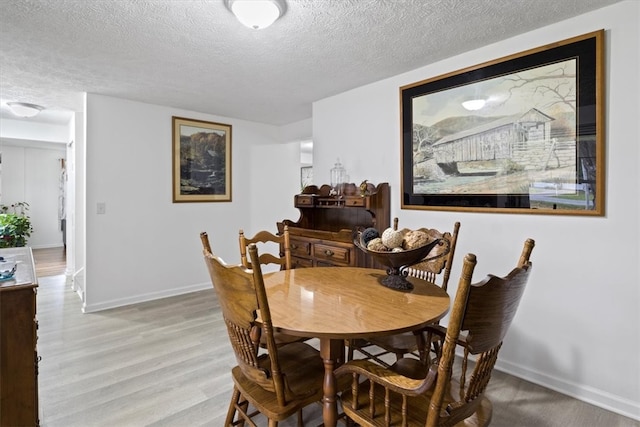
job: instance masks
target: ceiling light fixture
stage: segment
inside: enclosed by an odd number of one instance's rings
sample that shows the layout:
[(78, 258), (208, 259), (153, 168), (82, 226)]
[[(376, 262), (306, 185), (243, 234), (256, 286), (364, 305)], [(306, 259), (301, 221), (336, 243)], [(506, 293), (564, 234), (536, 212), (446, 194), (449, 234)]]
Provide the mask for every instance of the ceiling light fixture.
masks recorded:
[(45, 109), (43, 106), (38, 105), (29, 103), (17, 102), (8, 102), (7, 104), (13, 114), (20, 117), (29, 118), (38, 115), (41, 111)]
[(482, 99), (473, 99), (462, 102), (462, 106), (466, 109), (470, 111), (475, 111), (480, 109), (484, 107), (486, 100)]
[(225, 0), (225, 5), (236, 17), (243, 25), (253, 29), (264, 29), (272, 24), (286, 12), (286, 4), (284, 0)]

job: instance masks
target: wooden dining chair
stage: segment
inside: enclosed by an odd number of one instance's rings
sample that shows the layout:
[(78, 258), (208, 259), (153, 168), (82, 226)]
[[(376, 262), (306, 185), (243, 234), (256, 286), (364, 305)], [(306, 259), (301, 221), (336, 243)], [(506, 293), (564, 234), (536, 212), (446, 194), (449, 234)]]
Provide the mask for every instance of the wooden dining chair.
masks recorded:
[[(261, 265), (277, 264), (281, 270), (291, 269), (292, 265), (290, 249), (289, 230), (286, 224), (281, 235), (277, 235), (265, 230), (260, 231), (250, 238), (246, 237), (242, 229), (239, 230), (239, 243), (241, 259), (241, 263), (247, 268), (252, 268), (251, 263), (247, 255), (247, 249), (250, 244), (256, 244), (260, 250), (260, 255), (259, 260)], [(264, 249), (271, 245), (271, 249), (277, 245), (278, 247), (278, 256), (264, 250)]]
[[(352, 375), (352, 389), (343, 392), (341, 396), (343, 412), (360, 426), (485, 426), (490, 423), (492, 415), (492, 405), (485, 393), (503, 341), (515, 314), (532, 270), (532, 264), (528, 261), (515, 268), (505, 277), (490, 275), (480, 282), (471, 285), (471, 277), (476, 264), (476, 255), (468, 254), (464, 260), (462, 272), (447, 329), (433, 326), (438, 333), (444, 331), (444, 344), (439, 360), (427, 369), (419, 360), (412, 358), (401, 358), (390, 369), (368, 360), (351, 360), (336, 370), (336, 376)], [(459, 379), (453, 377), (453, 369), (457, 346), (463, 347), (464, 355)], [(467, 382), (469, 358), (474, 358), (472, 373)], [(465, 332), (464, 339), (460, 339), (461, 330)]]
[[(249, 258), (254, 268), (248, 271), (241, 265), (231, 267), (207, 249), (203, 243), (205, 261), (221, 307), (231, 345), (238, 364), (231, 371), (234, 387), (225, 423), (226, 427), (247, 424), (255, 426), (254, 416), (261, 414), (267, 418), (269, 427), (277, 426), (278, 422), (298, 413), (298, 426), (302, 425), (302, 409), (310, 404), (321, 400), (323, 395), (324, 366), (317, 350), (305, 343), (294, 343), (281, 347), (276, 345), (270, 311), (256, 246), (252, 244), (248, 247)], [(264, 335), (268, 352), (259, 354), (259, 343)], [(257, 323), (259, 309), (261, 323)]]
[[(306, 337), (299, 337), (275, 331), (274, 333), (276, 345), (281, 346), (291, 343), (296, 342), (302, 342), (310, 339)], [(207, 252), (212, 253), (211, 247), (208, 236), (207, 232), (201, 232), (200, 236), (203, 247), (203, 251)], [(260, 346), (262, 348), (267, 348), (266, 338), (264, 335), (261, 337)], [(251, 264), (250, 260), (248, 257), (246, 264), (250, 266)], [(241, 263), (246, 269), (252, 269)], [(260, 260), (265, 258), (259, 257), (259, 264), (261, 264)], [(245, 249), (245, 253), (247, 253), (248, 249), (249, 248)]]
[[(434, 354), (434, 359), (437, 360), (441, 355), (442, 345), (446, 332), (446, 328), (438, 324), (427, 326), (424, 331), (426, 338), (429, 342), (436, 343), (431, 347)], [(535, 245), (535, 241), (530, 238), (525, 240), (517, 265), (517, 268), (522, 268), (529, 264), (531, 254)], [(465, 345), (464, 341), (466, 338), (463, 332), (459, 339), (459, 345), (464, 347)], [(466, 354), (464, 361), (466, 363)]]
[[(362, 354), (365, 358), (374, 360), (384, 366), (389, 367), (388, 363), (382, 357), (391, 353), (395, 355), (396, 360), (411, 354), (425, 362), (429, 354), (429, 348), (426, 344), (426, 336), (420, 331), (385, 336), (377, 337), (366, 340), (362, 339), (349, 341), (348, 346), (348, 360), (353, 360), (356, 351)], [(431, 239), (440, 239), (441, 244), (435, 247), (422, 261), (403, 269), (401, 273), (437, 284), (446, 291), (451, 273), (460, 226), (460, 222), (455, 222), (452, 232), (441, 232), (435, 229), (423, 228), (419, 230), (428, 234)], [(433, 344), (437, 346), (437, 340)], [(436, 347), (434, 351), (439, 351)]]

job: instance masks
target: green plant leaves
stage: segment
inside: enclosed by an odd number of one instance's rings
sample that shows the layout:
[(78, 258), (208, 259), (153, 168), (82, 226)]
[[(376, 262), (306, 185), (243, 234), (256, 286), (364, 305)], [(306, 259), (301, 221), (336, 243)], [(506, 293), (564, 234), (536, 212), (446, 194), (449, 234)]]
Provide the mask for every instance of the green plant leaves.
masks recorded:
[(0, 205), (0, 234), (0, 248), (17, 247), (21, 247), (26, 246), (27, 240), (33, 230), (29, 216), (27, 214), (29, 205), (25, 202), (19, 202), (8, 206), (4, 205)]

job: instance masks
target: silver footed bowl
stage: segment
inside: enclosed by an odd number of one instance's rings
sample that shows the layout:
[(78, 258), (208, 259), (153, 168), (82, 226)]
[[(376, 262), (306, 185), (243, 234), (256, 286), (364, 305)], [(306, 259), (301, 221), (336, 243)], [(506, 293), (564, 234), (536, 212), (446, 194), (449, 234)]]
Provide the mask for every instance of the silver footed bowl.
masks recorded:
[(403, 268), (417, 263), (424, 259), (437, 245), (442, 244), (440, 239), (436, 239), (423, 246), (413, 249), (395, 252), (389, 251), (373, 251), (366, 248), (361, 239), (361, 235), (359, 233), (357, 237), (354, 241), (355, 246), (381, 264), (387, 267), (387, 275), (379, 282), (384, 286), (398, 290), (413, 290), (413, 285), (406, 278), (406, 272), (403, 273)]

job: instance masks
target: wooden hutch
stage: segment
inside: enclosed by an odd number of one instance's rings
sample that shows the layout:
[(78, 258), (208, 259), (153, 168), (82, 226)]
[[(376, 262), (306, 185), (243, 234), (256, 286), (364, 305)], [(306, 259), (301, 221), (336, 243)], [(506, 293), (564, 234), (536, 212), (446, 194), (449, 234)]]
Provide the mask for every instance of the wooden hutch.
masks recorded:
[(375, 185), (368, 183), (365, 193), (353, 183), (342, 185), (339, 195), (332, 195), (331, 186), (325, 185), (318, 187), (314, 185), (305, 187), (302, 193), (294, 196), (294, 206), (299, 209), (301, 215), (298, 221), (285, 220), (277, 223), (278, 231), (282, 232), (285, 224), (289, 227), (292, 262), (293, 267), (351, 266), (383, 268), (352, 244), (357, 231), (373, 226), (381, 233), (390, 226), (390, 190), (388, 182)]
[(0, 281), (0, 422), (0, 426), (39, 426), (38, 405), (38, 359), (36, 344), (37, 340), (36, 295), (37, 281), (31, 248), (25, 247), (0, 249), (0, 256), (19, 262), (14, 277)]

